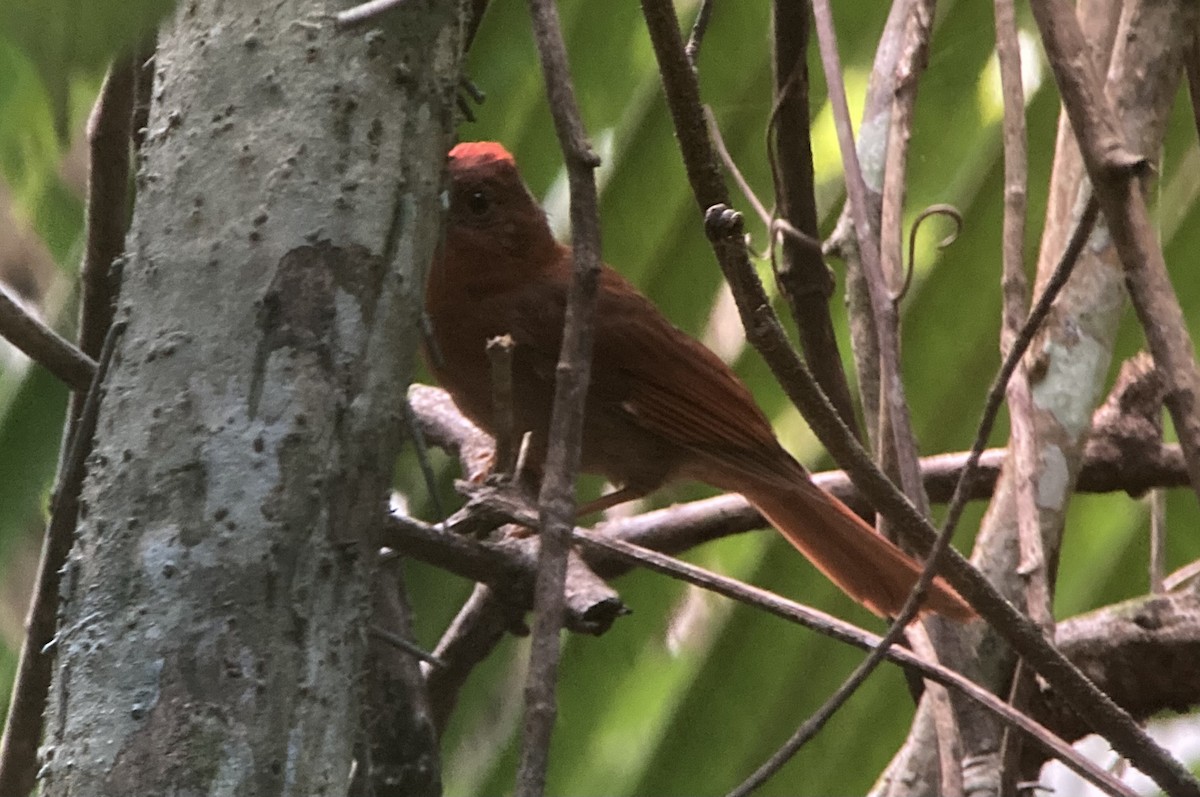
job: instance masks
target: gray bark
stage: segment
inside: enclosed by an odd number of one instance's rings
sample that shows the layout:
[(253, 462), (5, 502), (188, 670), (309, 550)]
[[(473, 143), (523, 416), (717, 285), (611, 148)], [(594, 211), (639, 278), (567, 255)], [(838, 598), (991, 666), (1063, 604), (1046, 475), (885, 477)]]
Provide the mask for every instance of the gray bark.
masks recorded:
[[(442, 166), (452, 129), (461, 35), (457, 0), (408, 3), (370, 31), (338, 32), (333, 23), (334, 4), (320, 0), (184, 0), (161, 36), (150, 121), (137, 181), (138, 195), (117, 319), (128, 325), (116, 344), (82, 503), (77, 541), (65, 573), (57, 668), (48, 714), (43, 790), (47, 794), (345, 795), (356, 750), (367, 749), (367, 642), (376, 537), (401, 435), (401, 404), (416, 345), (423, 272), (437, 240)], [(423, 791), (437, 789), (431, 746), (425, 749)]]

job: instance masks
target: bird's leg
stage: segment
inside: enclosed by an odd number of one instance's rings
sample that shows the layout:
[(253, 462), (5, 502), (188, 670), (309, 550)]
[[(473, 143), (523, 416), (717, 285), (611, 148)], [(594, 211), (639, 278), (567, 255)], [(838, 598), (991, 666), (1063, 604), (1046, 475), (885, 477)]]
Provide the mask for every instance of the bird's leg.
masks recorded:
[(582, 517), (609, 509), (614, 506), (644, 497), (649, 490), (635, 486), (627, 485), (602, 496), (577, 508), (576, 518)]

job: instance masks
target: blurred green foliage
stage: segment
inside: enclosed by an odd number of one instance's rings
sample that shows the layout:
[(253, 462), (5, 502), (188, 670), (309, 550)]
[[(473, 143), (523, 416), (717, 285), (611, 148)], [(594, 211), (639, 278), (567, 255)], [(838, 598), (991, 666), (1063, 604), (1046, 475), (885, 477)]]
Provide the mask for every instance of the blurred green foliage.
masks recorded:
[[(615, 584), (633, 611), (602, 638), (566, 640), (550, 793), (575, 795), (722, 793), (759, 764), (850, 670), (860, 655), (812, 634), (646, 573), (633, 573)], [(934, 252), (940, 230), (923, 233), (916, 282), (905, 301), (904, 366), (918, 437), (927, 454), (967, 447), (998, 359), (1002, 163), (990, 3), (942, 3), (928, 72), (922, 80), (909, 169), (909, 217), (931, 202), (951, 202), (965, 214), (965, 231), (949, 250)], [(601, 174), (605, 255), (682, 326), (702, 335), (712, 314), (721, 281), (684, 178), (648, 40), (635, 3), (563, 0), (560, 5), (580, 103), (591, 135), (607, 158)], [(64, 272), (73, 273), (82, 223), (80, 199), (64, 188), (57, 169), (68, 140), (79, 133), (107, 62), (136, 43), (170, 4), (166, 1), (21, 0), (0, 5), (0, 175)], [(523, 2), (494, 0), (470, 56), (469, 74), (488, 99), (459, 130), (461, 139), (498, 139), (514, 151), (535, 193), (553, 196), (551, 215), (565, 216), (560, 159)], [(701, 86), (732, 154), (760, 196), (771, 204), (763, 137), (771, 105), (769, 3), (718, 3), (700, 59)], [(912, 709), (899, 673), (884, 668), (760, 794), (864, 793), (903, 738)], [(39, 370), (7, 367), (0, 376), (0, 568), (8, 576), (14, 542), (38, 526), (57, 450), (64, 391)], [(504, 794), (511, 789), (521, 698), (524, 643), (510, 639), (470, 678), (444, 742), (446, 787), (449, 795)], [(1123, 495), (1079, 498), (1073, 505), (1059, 584), (1058, 613), (1065, 616), (1145, 591), (1146, 513), (1141, 503)], [(1156, 213), (1185, 313), (1200, 321), (1200, 271), (1181, 267), (1200, 247), (1198, 154), (1189, 106), (1181, 99), (1168, 134)], [(755, 532), (705, 546), (687, 558), (879, 629), (879, 623), (846, 600), (774, 535)], [(1030, 187), (1029, 263), (1035, 258), (1055, 131), (1058, 97), (1039, 67), (1037, 46), (1028, 48)], [(860, 102), (886, 6), (861, 0), (834, 4), (851, 102)], [(432, 647), (471, 586), (423, 564), (409, 567), (420, 641)], [(735, 366), (777, 422), (786, 445), (816, 468), (829, 464), (756, 355), (746, 351)], [(824, 232), (829, 232), (841, 202), (840, 170), (820, 71), (813, 70), (814, 139)], [(433, 513), (409, 453), (398, 478), (420, 515)], [(1181, 491), (1169, 503), (1173, 528), (1197, 524), (1195, 501)], [(1197, 557), (1196, 545), (1180, 533), (1171, 539), (1170, 567)], [(1118, 362), (1142, 344), (1131, 317), (1119, 338)], [(961, 527), (959, 548), (967, 549), (983, 508), (973, 507)], [(453, 467), (439, 456), (443, 502), (452, 504)], [(698, 487), (666, 490), (659, 503), (699, 497)], [(757, 247), (764, 244), (762, 224), (749, 220)], [(676, 3), (686, 24), (696, 3)], [(844, 309), (838, 300), (833, 308), (844, 338)]]

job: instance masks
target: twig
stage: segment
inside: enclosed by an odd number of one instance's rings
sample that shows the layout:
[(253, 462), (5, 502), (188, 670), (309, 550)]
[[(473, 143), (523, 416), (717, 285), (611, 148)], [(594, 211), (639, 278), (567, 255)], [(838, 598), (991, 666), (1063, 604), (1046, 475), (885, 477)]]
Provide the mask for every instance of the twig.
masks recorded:
[[(893, 71), (895, 80), (887, 129), (879, 224), (879, 261), (864, 258), (860, 264), (877, 336), (879, 386), (877, 427), (874, 439), (877, 462), (888, 475), (897, 480), (920, 514), (928, 516), (931, 508), (919, 474), (919, 454), (900, 368), (900, 317), (897, 296), (903, 297), (912, 274), (912, 248), (919, 222), (915, 220), (909, 242), (909, 267), (905, 269), (902, 251), (903, 214), (905, 204), (907, 157), (919, 77), (926, 67), (934, 13), (933, 0), (893, 4), (905, 13), (901, 46)], [(946, 700), (936, 701), (930, 696), (930, 710), (934, 712), (938, 748), (945, 751), (961, 745), (956, 721)], [(938, 756), (942, 783), (961, 793), (961, 757)], [(858, 685), (847, 679), (841, 690), (829, 699), (829, 704), (846, 700), (881, 660), (874, 652), (857, 669)], [(869, 218), (865, 182), (859, 206), (850, 206), (860, 246), (865, 232), (860, 231), (860, 220)], [(893, 644), (900, 637), (899, 626), (907, 624), (916, 611), (915, 606), (902, 611), (885, 637), (884, 644)], [(954, 629), (940, 630), (932, 623), (943, 657), (957, 647)], [(891, 522), (884, 515), (878, 522), (882, 534), (895, 539)], [(912, 593), (922, 595), (932, 578), (923, 574)], [(938, 540), (942, 547), (948, 545), (953, 531), (945, 526)], [(936, 545), (924, 570), (933, 570), (938, 549)], [(830, 52), (837, 54), (829, 16)], [(845, 130), (851, 130), (848, 115)], [(844, 91), (839, 78), (838, 91)]]
[[(442, 728), (457, 697), (458, 691), (471, 669), (486, 657), (507, 631), (528, 634), (520, 619), (531, 603), (538, 566), (539, 538), (510, 538), (500, 542), (479, 541), (394, 513), (387, 522), (388, 543), (410, 555), (462, 576), (488, 585), (488, 589), (476, 589), (434, 652), (444, 662), (441, 670), (429, 674), (430, 699), (437, 727)], [(564, 581), (565, 627), (573, 632), (599, 636), (607, 631), (616, 619), (629, 612), (615, 591), (592, 570), (574, 551), (570, 551)], [(536, 526), (537, 515), (517, 496), (507, 489), (480, 488), (465, 511), (466, 515), (483, 514), (493, 517), (496, 523), (516, 522), (526, 526)]]
[[(879, 511), (888, 515), (911, 542), (927, 548), (937, 536), (932, 527), (872, 464), (870, 458), (843, 424), (802, 363), (788, 348), (785, 334), (773, 319), (766, 296), (750, 282), (738, 283), (739, 275), (746, 257), (739, 238), (740, 222), (726, 234), (712, 237), (713, 247), (731, 285), (749, 337), (826, 447), (848, 471)], [(1076, 711), (1121, 754), (1136, 756), (1162, 777), (1165, 789), (1193, 782), (1180, 767), (1121, 710), (1042, 637), (1040, 631), (1002, 598), (979, 572), (951, 549), (943, 563), (946, 578)], [(643, 10), (659, 64), (668, 103), (697, 204), (711, 216), (721, 216), (728, 199), (707, 139), (694, 76), (687, 65), (674, 8), (668, 0), (642, 0)]]
[(773, 220), (772, 215), (765, 207), (744, 176), (729, 152), (712, 109), (706, 105), (703, 109), (709, 133), (716, 152), (725, 168), (733, 178), (744, 197), (768, 231), (768, 235), (774, 236), (771, 230)]
[(568, 173), (573, 243), (573, 274), (568, 294), (561, 352), (557, 369), (555, 394), (549, 430), (545, 473), (538, 498), (541, 542), (534, 602), (535, 613), (526, 686), (526, 709), (515, 792), (523, 797), (537, 797), (544, 793), (551, 735), (557, 711), (555, 700), (560, 630), (563, 623), (565, 584), (575, 509), (574, 480), (579, 467), (585, 397), (589, 383), (593, 335), (592, 320), (600, 266), (600, 236), (594, 170), (599, 161), (588, 145), (571, 82), (566, 51), (554, 0), (529, 0), (529, 9), (553, 119)]
[(800, 245), (820, 253), (822, 246), (820, 239), (799, 230), (786, 220), (771, 215), (755, 193), (733, 159), (726, 146), (717, 121), (709, 106), (704, 106), (704, 111), (711, 139), (722, 164), (732, 177), (745, 198), (768, 231), (769, 239), (767, 251), (759, 257), (773, 257), (776, 236), (781, 236), (790, 238)]
[(86, 455), (90, 450), (100, 403), (102, 387), (117, 339), (125, 327), (124, 321), (111, 325), (74, 434), (67, 443), (55, 489), (51, 516), (44, 539), (36, 583), (26, 622), (26, 629), (3, 737), (0, 741), (0, 794), (29, 794), (34, 787), (37, 770), (37, 749), (42, 737), (43, 714), (50, 683), (54, 653), (51, 643), (55, 637), (61, 575), (71, 547), (78, 514), (79, 494), (86, 471)]
[(908, 254), (903, 281), (900, 286), (889, 289), (889, 298), (894, 304), (901, 301), (910, 290), (915, 271), (916, 244), (919, 228), (926, 220), (934, 216), (949, 217), (955, 224), (955, 231), (941, 239), (936, 246), (940, 251), (948, 247), (961, 235), (964, 222), (961, 212), (951, 204), (943, 203), (936, 203), (923, 209), (914, 217), (908, 238)]
[(415, 642), (377, 625), (373, 625), (368, 628), (369, 634), (410, 655), (437, 668), (443, 668), (447, 666), (438, 656), (420, 648)]
[(909, 596), (899, 615), (893, 620), (887, 632), (826, 701), (806, 719), (787, 741), (741, 784), (729, 793), (728, 797), (747, 797), (777, 772), (806, 744), (820, 731), (829, 720), (861, 686), (882, 661), (886, 659), (904, 632), (905, 627), (915, 616), (932, 576), (928, 567), (921, 577), (928, 583), (918, 585)]
[[(533, 592), (535, 584), (527, 577), (536, 570), (539, 560), (539, 539), (514, 537), (498, 542), (476, 540), (462, 534), (433, 527), (411, 518), (393, 513), (387, 526), (408, 553), (463, 577), (488, 584), (497, 593), (523, 610), (530, 607), (521, 603), (523, 596)], [(599, 635), (604, 634), (614, 621), (628, 612), (613, 589), (594, 573), (573, 552), (569, 554), (565, 583), (565, 627), (575, 632)], [(482, 515), (498, 524), (516, 522), (527, 527), (536, 526), (537, 516), (520, 497), (505, 489), (482, 488), (463, 511), (456, 516)]]
[(1001, 353), (1007, 353), (1027, 311), (1029, 296), (1025, 268), (1025, 239), (1028, 169), (1024, 92), (1022, 83), (1021, 60), (1013, 0), (994, 0), (996, 39), (1003, 103), (1003, 140), (1005, 173), (1002, 248), (1002, 270), (1003, 321), (1001, 331)]
[(67, 340), (59, 335), (26, 310), (17, 299), (13, 297), (5, 286), (0, 285), (0, 335), (11, 342), (74, 391), (83, 392), (87, 390), (96, 368), (96, 363)]
[(712, 12), (715, 5), (715, 0), (702, 0), (685, 49), (688, 60), (693, 70), (696, 70), (699, 51), (711, 19)]
[(487, 341), (486, 350), (491, 369), (493, 414), (496, 425), (495, 449), (496, 473), (513, 475), (516, 462), (515, 427), (513, 400), (513, 388), (512, 365), (514, 342), (510, 335), (502, 335)]
[[(867, 650), (881, 650), (879, 637), (831, 616), (766, 591), (720, 575), (683, 561), (596, 533), (576, 531), (573, 538), (587, 550), (598, 550), (623, 559), (631, 564), (653, 570), (757, 608), (840, 641)], [(1136, 794), (1046, 729), (957, 673), (922, 658), (903, 648), (891, 647), (885, 654), (888, 659), (916, 671), (922, 676), (960, 692), (983, 705), (1003, 720), (1025, 731), (1039, 743), (1053, 749), (1052, 754), (1073, 770), (1109, 794), (1130, 795)]]
[[(878, 335), (875, 329), (867, 279), (857, 244), (852, 204), (846, 201), (834, 230), (826, 244), (825, 251), (843, 259), (846, 265), (846, 300), (849, 312), (850, 337), (858, 378), (858, 387), (867, 434), (872, 443), (878, 427), (880, 385)], [(884, 151), (896, 80), (899, 76), (896, 66), (901, 51), (905, 24), (905, 2), (893, 2), (877, 46), (868, 85), (862, 119), (860, 146), (866, 151)], [(883, 186), (883, 165), (882, 158), (871, 158), (865, 163), (871, 171), (866, 193), (869, 221), (877, 225), (881, 215), (882, 196), (876, 186)]]
[(443, 635), (433, 652), (446, 666), (426, 671), (426, 684), (433, 723), (439, 735), (444, 732), (462, 687), (471, 671), (488, 656), (510, 631), (529, 633), (520, 621), (525, 610), (505, 603), (486, 585), (478, 584)]
[(941, 535), (947, 543), (969, 498), (969, 482), (973, 477), (973, 472), (986, 445), (1004, 397), (1007, 384), (1049, 312), (1055, 299), (1067, 281), (1096, 222), (1097, 207), (1093, 199), (1089, 199), (1086, 207), (1053, 274), (1046, 284), (1036, 304), (1018, 333), (989, 390), (975, 439), (949, 504)]
[[(853, 129), (846, 98), (831, 11), (827, 0), (814, 0), (813, 11), (822, 66), (825, 73), (840, 152), (842, 156), (846, 190), (856, 245), (855, 250), (870, 309), (870, 322), (860, 324), (874, 333), (864, 352), (859, 352), (860, 370), (869, 372), (869, 376), (861, 380), (864, 390), (878, 388), (878, 394), (863, 401), (878, 412), (866, 411), (866, 416), (874, 425), (876, 451), (883, 453), (891, 452), (897, 455), (897, 468), (905, 493), (918, 502), (918, 511), (927, 512), (919, 485), (912, 482), (913, 460), (916, 455), (913, 435), (905, 406), (895, 352), (900, 351), (895, 324), (885, 321), (888, 315), (894, 315), (894, 309), (888, 309), (880, 262), (880, 245), (871, 222), (873, 217), (868, 206), (868, 192), (855, 146)], [(894, 3), (892, 8), (899, 9), (907, 4)], [(857, 306), (852, 302), (852, 313)]]

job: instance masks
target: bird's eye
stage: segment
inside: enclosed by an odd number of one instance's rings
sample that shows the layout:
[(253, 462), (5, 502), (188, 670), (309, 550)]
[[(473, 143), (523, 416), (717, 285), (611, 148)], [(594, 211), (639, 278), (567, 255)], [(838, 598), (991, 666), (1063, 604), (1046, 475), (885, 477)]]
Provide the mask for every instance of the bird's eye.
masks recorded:
[(476, 190), (468, 194), (466, 203), (469, 210), (475, 215), (482, 216), (490, 209), (491, 203), (489, 198), (485, 192), (481, 190)]

